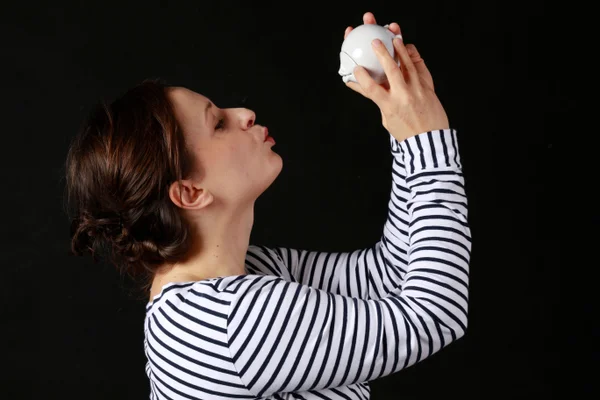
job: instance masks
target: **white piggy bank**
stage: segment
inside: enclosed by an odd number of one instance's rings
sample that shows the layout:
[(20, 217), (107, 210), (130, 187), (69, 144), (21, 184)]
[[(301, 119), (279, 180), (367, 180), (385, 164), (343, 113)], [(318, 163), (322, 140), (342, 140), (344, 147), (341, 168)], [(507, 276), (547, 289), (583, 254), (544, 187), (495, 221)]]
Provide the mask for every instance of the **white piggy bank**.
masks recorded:
[[(376, 82), (380, 84), (387, 80), (385, 73), (372, 47), (372, 41), (376, 38), (380, 39), (395, 60), (396, 56), (392, 40), (396, 35), (388, 29), (388, 25), (382, 26), (375, 24), (363, 24), (353, 29), (346, 38), (342, 44), (340, 55), (340, 68), (338, 72), (342, 77), (344, 83), (350, 81), (358, 83), (353, 74), (354, 68), (359, 65), (365, 68)], [(400, 65), (399, 60), (396, 64)]]

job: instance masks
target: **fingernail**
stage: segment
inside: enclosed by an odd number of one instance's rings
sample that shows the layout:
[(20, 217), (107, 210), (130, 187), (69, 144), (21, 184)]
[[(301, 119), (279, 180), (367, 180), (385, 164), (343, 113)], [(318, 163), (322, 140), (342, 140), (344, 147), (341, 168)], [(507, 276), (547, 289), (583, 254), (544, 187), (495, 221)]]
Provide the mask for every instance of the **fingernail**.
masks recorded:
[(372, 42), (373, 46), (375, 47), (379, 47), (381, 45), (381, 41), (378, 39), (374, 39)]

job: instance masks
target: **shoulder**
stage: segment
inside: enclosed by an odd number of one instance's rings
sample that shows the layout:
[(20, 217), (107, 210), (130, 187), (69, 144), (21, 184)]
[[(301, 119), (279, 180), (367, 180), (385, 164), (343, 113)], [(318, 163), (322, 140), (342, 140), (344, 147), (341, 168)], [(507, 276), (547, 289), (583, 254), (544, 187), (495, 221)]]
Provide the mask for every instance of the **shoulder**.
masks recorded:
[(213, 278), (197, 281), (169, 283), (164, 286), (159, 294), (155, 296), (146, 306), (146, 314), (154, 313), (158, 309), (166, 310), (167, 309), (174, 310), (179, 309), (185, 306), (208, 307), (215, 310), (228, 308), (234, 298), (243, 293), (250, 291), (258, 282), (267, 283), (272, 281), (282, 280), (279, 277), (270, 275), (245, 274), (232, 276)]

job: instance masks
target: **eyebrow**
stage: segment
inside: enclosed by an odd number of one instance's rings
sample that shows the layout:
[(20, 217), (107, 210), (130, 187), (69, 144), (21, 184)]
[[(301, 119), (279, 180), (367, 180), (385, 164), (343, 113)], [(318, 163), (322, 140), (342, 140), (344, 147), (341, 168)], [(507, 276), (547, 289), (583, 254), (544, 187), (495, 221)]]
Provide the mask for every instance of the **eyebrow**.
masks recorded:
[(205, 109), (204, 113), (205, 115), (205, 124), (208, 124), (208, 110), (213, 106), (212, 102), (209, 101), (206, 106)]

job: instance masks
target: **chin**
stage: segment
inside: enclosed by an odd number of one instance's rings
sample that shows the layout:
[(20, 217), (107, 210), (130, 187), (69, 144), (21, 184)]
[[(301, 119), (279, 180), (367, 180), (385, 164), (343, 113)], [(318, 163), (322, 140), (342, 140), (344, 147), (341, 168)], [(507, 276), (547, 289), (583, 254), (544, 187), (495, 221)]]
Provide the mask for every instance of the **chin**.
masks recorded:
[(281, 157), (277, 153), (277, 158), (276, 156), (277, 161), (275, 161), (269, 165), (269, 172), (268, 176), (264, 177), (266, 178), (266, 185), (265, 183), (263, 193), (277, 178), (281, 172), (283, 167), (283, 161)]
[(274, 153), (277, 155), (278, 164), (276, 171), (275, 177), (273, 178), (273, 182), (281, 172), (283, 168), (283, 161), (282, 157), (278, 154)]

